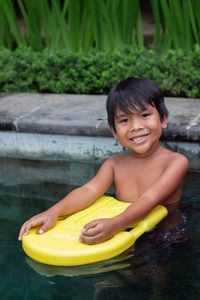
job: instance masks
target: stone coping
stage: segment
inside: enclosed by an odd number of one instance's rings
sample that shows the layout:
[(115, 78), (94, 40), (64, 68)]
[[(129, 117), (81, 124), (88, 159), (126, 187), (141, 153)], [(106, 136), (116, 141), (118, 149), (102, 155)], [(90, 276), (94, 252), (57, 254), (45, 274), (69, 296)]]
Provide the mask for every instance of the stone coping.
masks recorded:
[[(109, 137), (111, 134), (107, 125), (107, 119), (105, 105), (106, 99), (106, 95), (81, 95), (59, 94), (18, 93), (0, 93), (0, 131), (9, 131), (21, 133), (32, 133), (45, 134), (89, 136)], [(162, 139), (168, 141), (183, 141), (200, 143), (200, 99), (172, 98), (165, 98), (167, 107), (170, 113), (169, 124), (163, 135)]]

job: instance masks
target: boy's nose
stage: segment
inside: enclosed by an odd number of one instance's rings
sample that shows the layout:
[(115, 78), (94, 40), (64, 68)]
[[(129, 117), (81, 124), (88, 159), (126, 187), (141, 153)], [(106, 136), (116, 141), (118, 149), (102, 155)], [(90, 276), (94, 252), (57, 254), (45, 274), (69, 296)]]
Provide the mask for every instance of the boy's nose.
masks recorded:
[(143, 128), (139, 119), (135, 119), (133, 120), (132, 121), (130, 126), (130, 130), (133, 131), (137, 131), (143, 129)]

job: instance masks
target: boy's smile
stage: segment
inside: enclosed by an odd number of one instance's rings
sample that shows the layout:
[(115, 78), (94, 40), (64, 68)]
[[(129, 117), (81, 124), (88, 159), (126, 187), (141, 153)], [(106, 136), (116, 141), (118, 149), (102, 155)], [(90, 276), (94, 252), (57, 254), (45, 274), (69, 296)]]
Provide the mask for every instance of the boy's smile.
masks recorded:
[(151, 135), (147, 133), (147, 134), (133, 136), (132, 138), (129, 139), (135, 144), (139, 144), (145, 141), (146, 141), (146, 139)]
[(159, 140), (162, 133), (162, 129), (167, 127), (167, 117), (161, 122), (159, 114), (155, 107), (149, 104), (148, 104), (145, 109), (134, 109), (129, 113), (124, 112), (117, 108), (115, 116), (115, 122), (116, 132), (113, 132), (114, 137), (118, 140), (121, 145), (133, 151), (136, 156), (140, 157), (144, 157), (148, 156), (154, 152), (158, 148), (159, 144)]

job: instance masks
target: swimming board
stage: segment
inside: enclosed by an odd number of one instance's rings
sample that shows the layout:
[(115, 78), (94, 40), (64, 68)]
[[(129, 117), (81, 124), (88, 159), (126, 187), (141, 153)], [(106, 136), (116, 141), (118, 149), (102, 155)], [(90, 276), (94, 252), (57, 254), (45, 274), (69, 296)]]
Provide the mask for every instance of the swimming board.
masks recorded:
[(163, 205), (158, 205), (143, 218), (131, 226), (130, 229), (120, 232), (110, 239), (101, 243), (93, 245), (87, 245), (79, 241), (80, 232), (84, 225), (95, 219), (104, 218), (111, 218), (123, 212), (130, 204), (125, 202), (119, 201), (112, 197), (103, 196), (89, 207), (56, 222), (55, 226), (43, 234), (38, 234), (38, 228), (34, 228), (30, 230), (30, 233), (22, 238), (22, 246), (26, 254), (33, 259), (46, 264), (60, 266), (71, 266), (87, 264), (102, 261), (114, 257), (128, 249), (142, 234), (151, 230), (167, 215), (167, 210)]

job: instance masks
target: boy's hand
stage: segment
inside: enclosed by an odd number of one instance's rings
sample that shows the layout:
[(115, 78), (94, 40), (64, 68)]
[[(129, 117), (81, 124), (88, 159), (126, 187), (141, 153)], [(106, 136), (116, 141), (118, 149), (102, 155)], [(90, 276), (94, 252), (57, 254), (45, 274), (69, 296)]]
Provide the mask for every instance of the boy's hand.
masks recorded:
[(57, 219), (57, 216), (54, 215), (48, 211), (46, 211), (33, 217), (24, 223), (21, 228), (18, 239), (19, 241), (22, 240), (23, 235), (27, 235), (28, 234), (30, 229), (37, 226), (42, 226), (39, 230), (38, 234), (42, 234), (51, 228), (55, 223)]
[(114, 236), (119, 230), (117, 230), (114, 224), (113, 219), (98, 219), (89, 223), (84, 226), (81, 232), (80, 239), (81, 242), (92, 245), (93, 244), (95, 244), (106, 241), (107, 240)]

